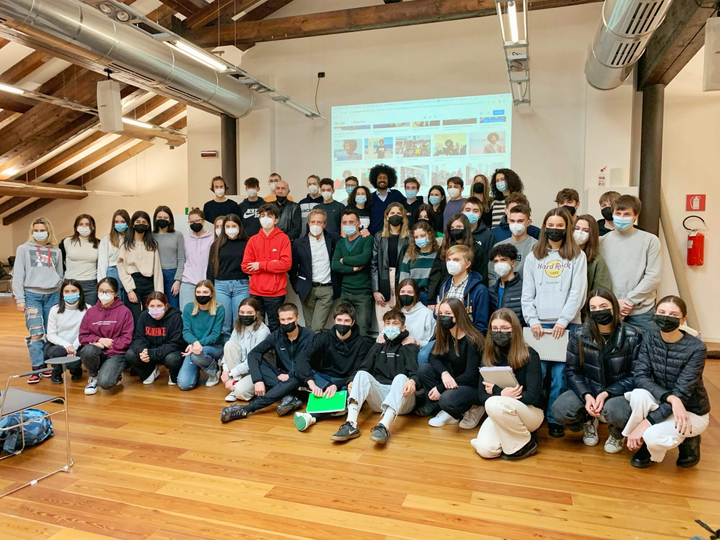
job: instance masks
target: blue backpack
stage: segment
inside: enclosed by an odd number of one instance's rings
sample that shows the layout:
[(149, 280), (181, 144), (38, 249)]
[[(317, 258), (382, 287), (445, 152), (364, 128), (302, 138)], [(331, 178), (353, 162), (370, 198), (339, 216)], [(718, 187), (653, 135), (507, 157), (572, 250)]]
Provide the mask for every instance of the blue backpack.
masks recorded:
[[(24, 431), (25, 445), (27, 447), (39, 444), (54, 435), (52, 422), (49, 418), (45, 417), (46, 413), (38, 409), (29, 409), (22, 412), (24, 425), (23, 427)], [(19, 426), (17, 428), (0, 431), (0, 453), (5, 452), (9, 454), (20, 450), (23, 445), (23, 441)], [(12, 428), (20, 425), (20, 421), (19, 412), (0, 419), (0, 429)]]

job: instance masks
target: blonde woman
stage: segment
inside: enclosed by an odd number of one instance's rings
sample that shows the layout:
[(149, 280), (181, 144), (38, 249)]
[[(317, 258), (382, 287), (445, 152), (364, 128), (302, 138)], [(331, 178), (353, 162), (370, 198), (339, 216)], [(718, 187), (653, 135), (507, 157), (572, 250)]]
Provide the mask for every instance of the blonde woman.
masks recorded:
[[(51, 308), (59, 302), (59, 292), (63, 279), (63, 260), (61, 251), (57, 246), (57, 242), (52, 225), (45, 217), (39, 217), (31, 223), (28, 240), (17, 248), (13, 272), (12, 288), (18, 310), (25, 314), (26, 326), (30, 335), (26, 340), (33, 371), (45, 367), (43, 350), (44, 338)], [(39, 383), (39, 375), (31, 375), (28, 380), (29, 384)], [(41, 374), (45, 377), (51, 377), (51, 369)]]

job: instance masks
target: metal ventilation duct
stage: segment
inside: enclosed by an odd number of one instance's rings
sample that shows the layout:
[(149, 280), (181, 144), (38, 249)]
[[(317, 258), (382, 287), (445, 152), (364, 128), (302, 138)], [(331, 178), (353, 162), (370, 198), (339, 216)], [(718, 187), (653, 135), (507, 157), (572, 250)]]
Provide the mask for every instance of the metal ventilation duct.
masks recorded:
[(189, 58), (132, 26), (115, 21), (98, 10), (77, 0), (0, 0), (0, 32), (10, 39), (63, 58), (97, 72), (112, 69), (113, 78), (215, 113), (222, 113), (238, 118), (250, 113), (254, 97), (248, 87), (231, 75), (219, 73), (212, 68)]
[(648, 41), (656, 29), (662, 22), (672, 0), (605, 0), (602, 11), (602, 19), (594, 39), (591, 53), (586, 63), (585, 71), (588, 82), (594, 87), (601, 90), (608, 90), (621, 86), (644, 51)]

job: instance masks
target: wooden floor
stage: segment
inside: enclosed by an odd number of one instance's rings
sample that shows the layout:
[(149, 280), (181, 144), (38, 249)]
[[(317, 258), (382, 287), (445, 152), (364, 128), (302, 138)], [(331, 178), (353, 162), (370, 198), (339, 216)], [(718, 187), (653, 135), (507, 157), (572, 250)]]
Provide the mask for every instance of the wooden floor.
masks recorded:
[[(116, 538), (129, 540), (274, 539), (507, 539), (686, 539), (703, 532), (693, 523), (697, 517), (720, 528), (720, 362), (708, 364), (705, 380), (715, 408), (709, 430), (703, 437), (701, 464), (690, 471), (676, 468), (674, 451), (663, 463), (643, 471), (630, 467), (628, 451), (609, 457), (601, 447), (586, 448), (577, 434), (551, 441), (541, 427), (539, 453), (521, 463), (481, 459), (468, 443), (475, 433), (452, 427), (432, 429), (424, 419), (403, 416), (393, 426), (393, 436), (386, 448), (378, 447), (367, 438), (378, 417), (364, 411), (360, 418), (362, 437), (343, 445), (332, 444), (329, 438), (343, 420), (322, 421), (303, 434), (296, 431), (290, 418), (279, 418), (273, 410), (222, 426), (218, 417), (226, 392), (222, 386), (185, 392), (168, 386), (166, 373), (149, 388), (126, 375), (117, 392), (84, 396), (84, 382), (73, 383), (70, 398), (74, 467), (0, 500), (0, 539), (72, 540)], [(57, 467), (64, 455), (64, 421), (56, 419), (54, 439), (0, 464), (0, 490)], [(29, 367), (23, 320), (8, 298), (0, 300), (0, 381)], [(48, 379), (31, 388), (44, 392), (59, 391)]]

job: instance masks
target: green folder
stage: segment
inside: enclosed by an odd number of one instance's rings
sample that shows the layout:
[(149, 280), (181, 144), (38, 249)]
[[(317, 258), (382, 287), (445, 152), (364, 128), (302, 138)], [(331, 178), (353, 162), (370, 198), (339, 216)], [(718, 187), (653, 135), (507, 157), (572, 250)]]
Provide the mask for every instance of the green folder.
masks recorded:
[(317, 397), (312, 394), (309, 397), (306, 412), (309, 413), (331, 413), (344, 411), (346, 408), (347, 391), (337, 391), (332, 398)]

